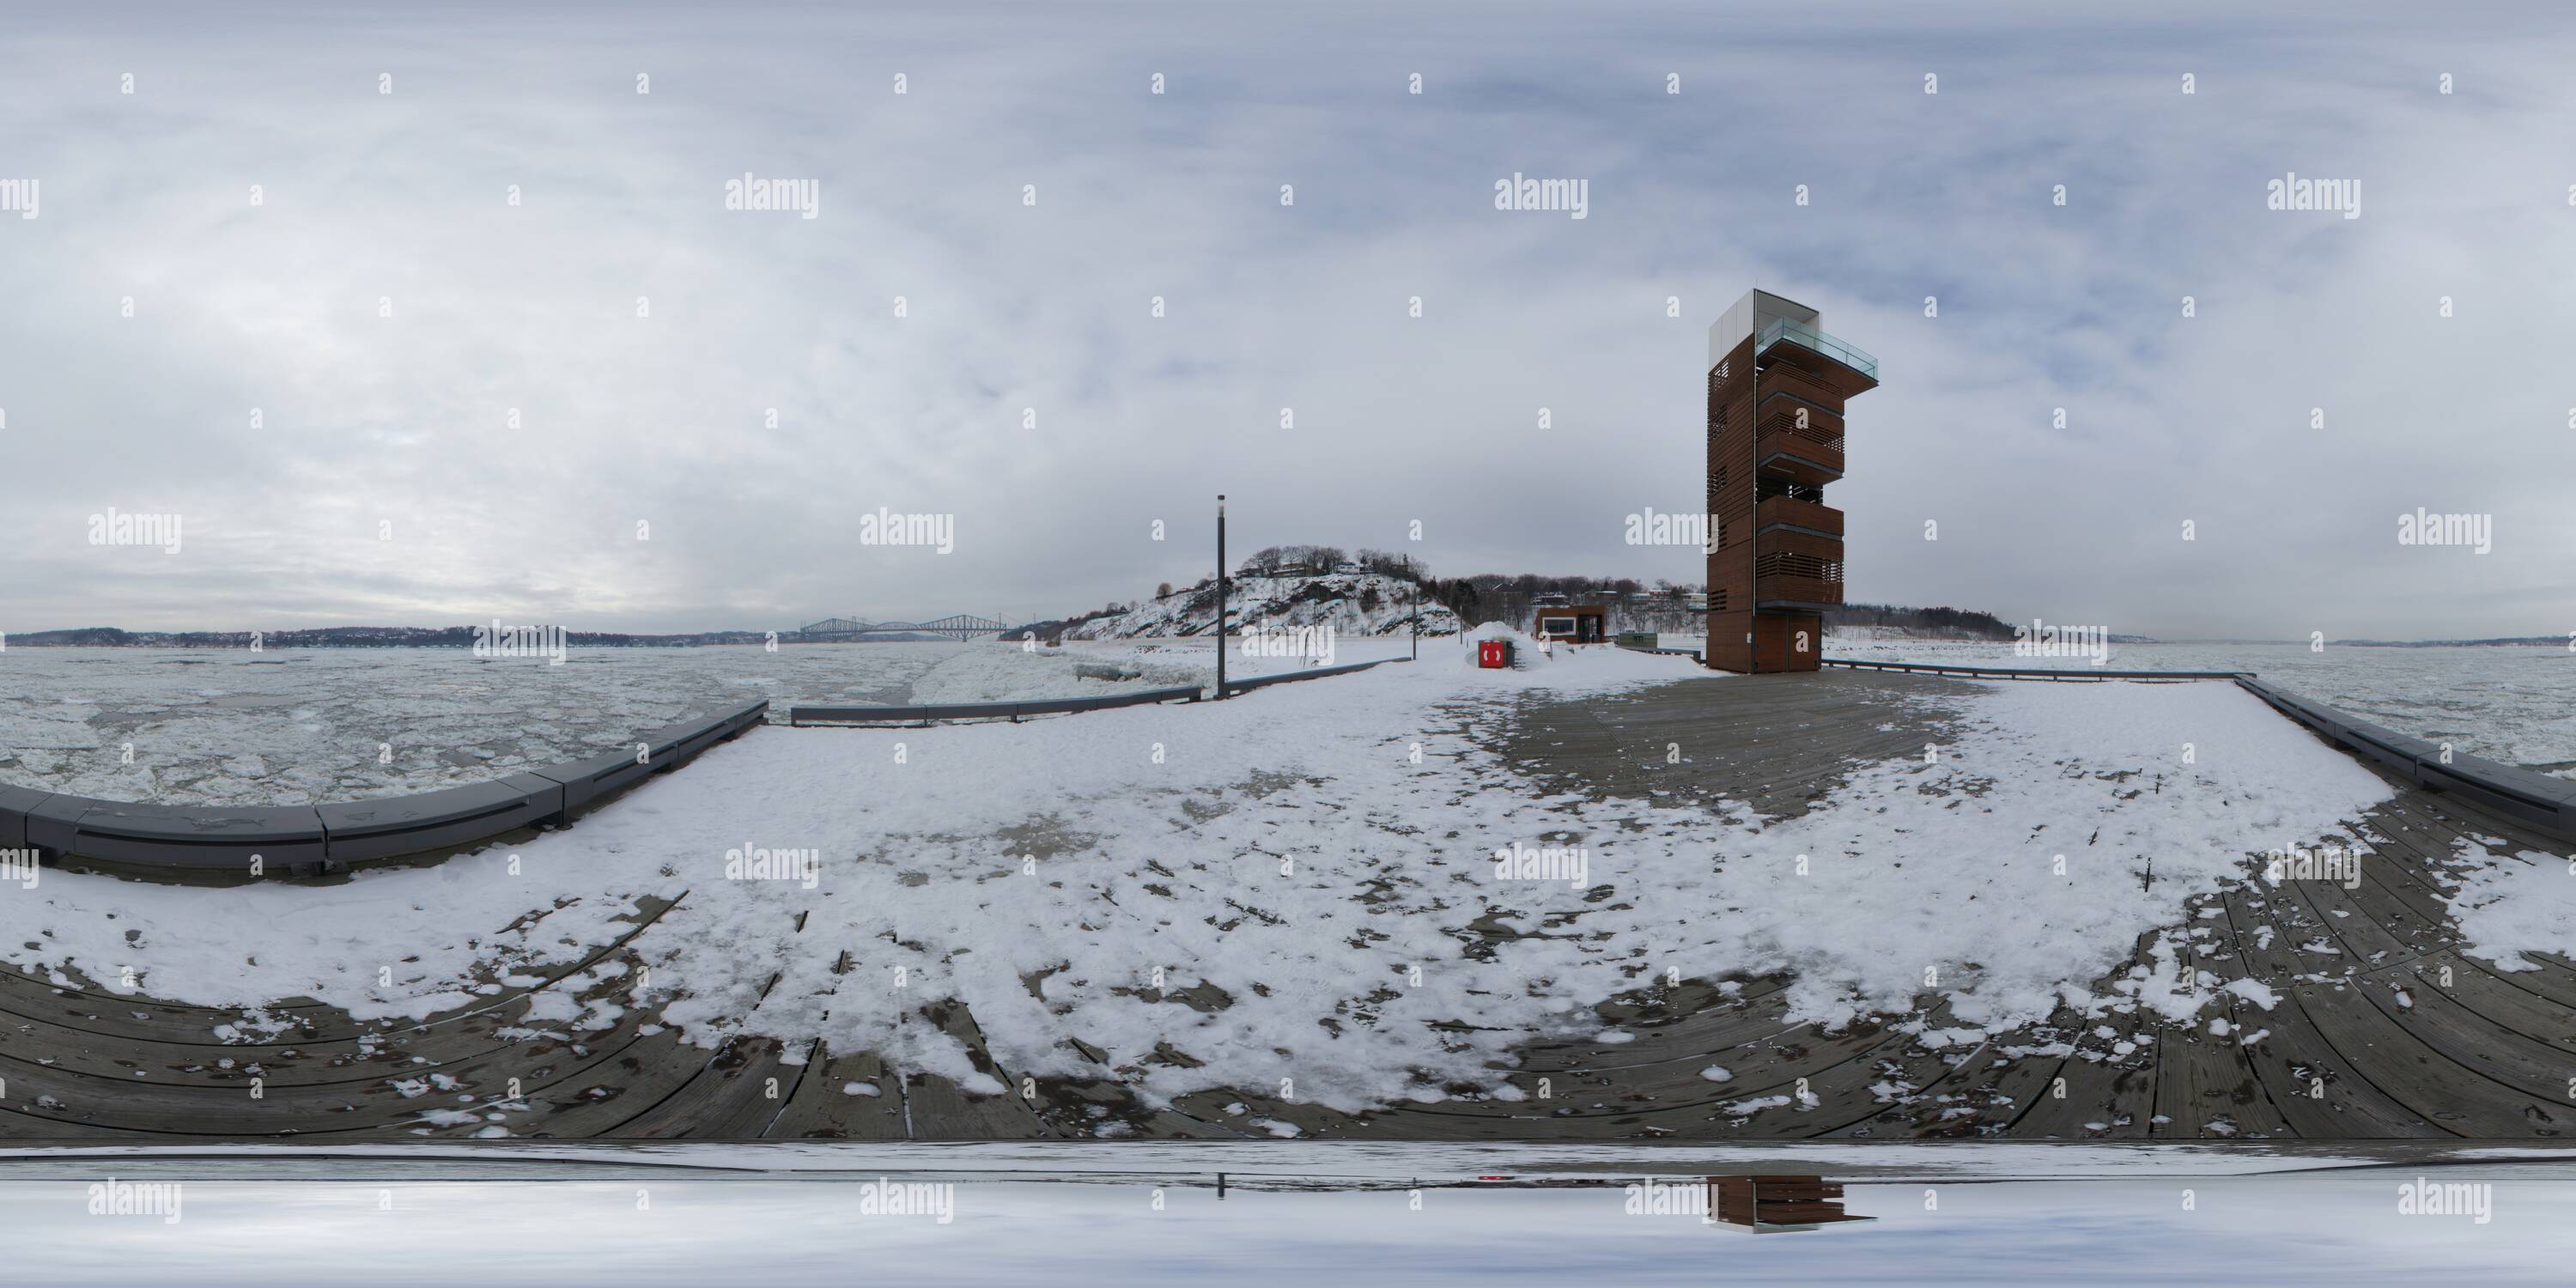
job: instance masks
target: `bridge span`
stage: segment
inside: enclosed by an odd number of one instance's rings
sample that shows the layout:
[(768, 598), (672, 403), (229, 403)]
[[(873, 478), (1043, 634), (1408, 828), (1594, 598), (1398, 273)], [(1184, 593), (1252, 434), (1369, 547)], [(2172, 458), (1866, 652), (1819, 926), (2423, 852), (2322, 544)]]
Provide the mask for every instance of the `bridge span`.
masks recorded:
[(999, 634), (1013, 628), (1008, 623), (971, 614), (958, 614), (923, 622), (894, 621), (873, 622), (841, 617), (829, 618), (803, 626), (790, 633), (796, 639), (807, 642), (845, 642), (902, 635), (933, 635), (961, 641)]

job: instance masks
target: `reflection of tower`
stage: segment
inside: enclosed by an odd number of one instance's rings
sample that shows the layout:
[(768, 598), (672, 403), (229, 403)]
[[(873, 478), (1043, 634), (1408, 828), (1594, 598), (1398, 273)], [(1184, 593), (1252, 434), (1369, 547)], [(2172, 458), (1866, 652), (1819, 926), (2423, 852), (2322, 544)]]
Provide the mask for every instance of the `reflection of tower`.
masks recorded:
[(1711, 328), (1707, 387), (1708, 511), (1717, 527), (1708, 559), (1707, 665), (1739, 672), (1817, 669), (1822, 647), (1822, 612), (1843, 602), (1843, 514), (1822, 504), (1821, 487), (1843, 477), (1845, 400), (1878, 386), (1876, 359), (1823, 333), (1816, 310), (1756, 289), (1741, 299)]
[(1707, 1178), (1707, 1207), (1712, 1221), (1761, 1233), (1814, 1230), (1823, 1225), (1876, 1219), (1844, 1212), (1842, 1184), (1824, 1182), (1816, 1176), (1714, 1176)]

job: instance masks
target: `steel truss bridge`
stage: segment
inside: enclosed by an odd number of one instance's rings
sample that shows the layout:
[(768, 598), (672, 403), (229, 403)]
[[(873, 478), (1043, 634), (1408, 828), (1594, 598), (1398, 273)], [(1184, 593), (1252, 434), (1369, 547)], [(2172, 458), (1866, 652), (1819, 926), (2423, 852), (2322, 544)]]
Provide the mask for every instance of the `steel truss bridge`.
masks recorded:
[(1007, 623), (970, 614), (957, 614), (925, 622), (869, 622), (837, 617), (826, 619), (798, 628), (793, 634), (804, 641), (847, 641), (896, 635), (935, 635), (961, 641), (997, 634), (1014, 628)]

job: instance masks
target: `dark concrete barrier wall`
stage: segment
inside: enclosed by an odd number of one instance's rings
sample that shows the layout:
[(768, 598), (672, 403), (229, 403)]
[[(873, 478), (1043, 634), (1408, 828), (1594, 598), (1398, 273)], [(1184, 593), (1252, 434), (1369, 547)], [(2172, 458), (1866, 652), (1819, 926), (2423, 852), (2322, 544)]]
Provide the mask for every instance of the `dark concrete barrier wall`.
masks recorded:
[(243, 809), (224, 809), (115, 803), (59, 794), (50, 796), (27, 815), (28, 840), (33, 847), (57, 855), (74, 855), (124, 866), (251, 871), (255, 857), (261, 871), (281, 874), (324, 867), (326, 838), (317, 810), (310, 806)]
[(636, 735), (631, 751), (516, 773), (500, 780), (408, 796), (324, 805), (250, 809), (126, 804), (16, 787), (0, 787), (0, 849), (35, 848), (56, 860), (72, 857), (144, 874), (159, 870), (219, 876), (261, 874), (307, 876), (335, 871), (349, 864), (443, 852), (544, 822), (565, 820), (585, 806), (654, 772), (668, 771), (765, 718), (766, 701)]
[(2576, 840), (2576, 782), (2457, 752), (2445, 756), (2439, 744), (2396, 733), (2249, 677), (2239, 677), (2238, 684), (2333, 744), (2427, 790), (2453, 795), (2498, 815), (2519, 822), (2558, 840)]
[(1820, 665), (1858, 669), (1898, 671), (2009, 679), (2074, 680), (2164, 680), (2201, 679), (2236, 680), (2254, 674), (2249, 672), (2219, 671), (2144, 671), (2112, 670), (2088, 667), (2080, 669), (2022, 668), (1874, 661), (1869, 660), (1824, 658)]
[(52, 795), (48, 792), (10, 785), (0, 785), (0, 850), (23, 850), (28, 848), (27, 823), (29, 813)]
[(344, 863), (382, 859), (462, 845), (562, 816), (565, 812), (563, 789), (557, 781), (525, 771), (496, 781), (401, 797), (326, 805), (316, 808), (325, 835), (327, 857)]
[(1197, 701), (1202, 691), (1194, 685), (1092, 697), (1000, 702), (904, 706), (792, 707), (788, 715), (791, 726), (818, 724), (925, 724), (946, 720), (1002, 719), (1017, 720), (1027, 716), (1108, 709), (1180, 700)]

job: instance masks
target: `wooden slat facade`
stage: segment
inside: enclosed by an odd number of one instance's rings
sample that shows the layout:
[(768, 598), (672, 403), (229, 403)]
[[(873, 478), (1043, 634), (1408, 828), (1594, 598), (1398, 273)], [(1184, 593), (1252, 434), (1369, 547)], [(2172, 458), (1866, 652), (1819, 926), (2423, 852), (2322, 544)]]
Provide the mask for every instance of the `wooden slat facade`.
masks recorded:
[[(1813, 671), (1822, 657), (1822, 610), (1844, 602), (1844, 516), (1821, 501), (1824, 486), (1843, 477), (1846, 400), (1877, 386), (1876, 378), (1789, 336), (1773, 337), (1766, 347), (1758, 309), (1736, 309), (1753, 322), (1752, 332), (1715, 357), (1707, 373), (1708, 510), (1718, 524), (1717, 539), (1708, 557), (1709, 606), (1705, 663), (1712, 668), (1742, 672)], [(1797, 307), (1757, 292), (1749, 298)]]

